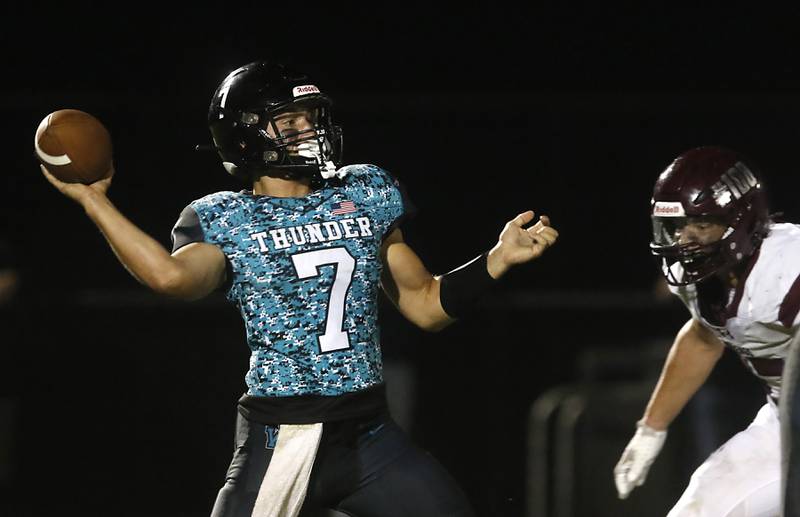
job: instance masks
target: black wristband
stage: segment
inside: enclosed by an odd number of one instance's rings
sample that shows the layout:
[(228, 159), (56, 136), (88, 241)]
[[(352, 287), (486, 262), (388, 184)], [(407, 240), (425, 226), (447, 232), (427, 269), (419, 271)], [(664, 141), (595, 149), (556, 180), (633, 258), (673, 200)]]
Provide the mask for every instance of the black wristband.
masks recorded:
[(445, 312), (452, 318), (460, 318), (470, 306), (486, 292), (492, 288), (498, 282), (489, 273), (487, 267), (488, 252), (485, 252), (471, 261), (441, 276), (440, 281), (440, 302)]

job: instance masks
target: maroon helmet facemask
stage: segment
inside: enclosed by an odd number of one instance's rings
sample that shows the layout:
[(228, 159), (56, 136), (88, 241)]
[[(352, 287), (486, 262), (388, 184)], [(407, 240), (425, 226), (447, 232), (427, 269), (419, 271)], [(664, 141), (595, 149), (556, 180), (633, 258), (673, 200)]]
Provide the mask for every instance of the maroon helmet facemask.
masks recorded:
[[(689, 151), (676, 158), (659, 177), (655, 185), (651, 202), (651, 214), (653, 226), (653, 239), (650, 245), (651, 252), (661, 259), (662, 271), (668, 283), (677, 286), (692, 284), (703, 280), (718, 272), (729, 269), (754, 254), (767, 232), (769, 214), (764, 190), (752, 167), (740, 156), (732, 151), (717, 147), (700, 147)], [(726, 227), (721, 239), (711, 243), (678, 243), (678, 232), (686, 223), (699, 221), (715, 222)], [(679, 262), (682, 267), (677, 270), (673, 266)]]

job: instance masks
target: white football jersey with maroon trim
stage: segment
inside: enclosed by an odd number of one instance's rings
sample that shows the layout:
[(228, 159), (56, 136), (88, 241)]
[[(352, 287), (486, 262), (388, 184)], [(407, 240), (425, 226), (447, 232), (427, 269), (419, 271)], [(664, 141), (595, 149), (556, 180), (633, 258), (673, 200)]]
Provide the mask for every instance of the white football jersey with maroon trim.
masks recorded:
[[(789, 342), (800, 322), (800, 226), (786, 223), (775, 223), (770, 226), (770, 232), (752, 259), (735, 290), (731, 292), (727, 307), (724, 326), (715, 325), (701, 315), (696, 285), (692, 284), (682, 287), (670, 286), (670, 290), (680, 298), (688, 308), (694, 318), (698, 320), (738, 354), (753, 373), (767, 384), (771, 395), (775, 397), (779, 395), (783, 361), (787, 354)], [(682, 273), (681, 264), (675, 263), (672, 270), (680, 277)]]

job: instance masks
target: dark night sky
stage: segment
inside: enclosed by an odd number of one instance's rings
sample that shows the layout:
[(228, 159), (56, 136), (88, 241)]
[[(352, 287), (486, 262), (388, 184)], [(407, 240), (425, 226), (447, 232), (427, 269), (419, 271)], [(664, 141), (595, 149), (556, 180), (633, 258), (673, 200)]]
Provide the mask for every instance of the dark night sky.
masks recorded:
[[(519, 5), (461, 3), (446, 7), (364, 4), (359, 7), (268, 6), (274, 2), (218, 2), (208, 7), (94, 3), (0, 8), (2, 68), (0, 130), (7, 163), (0, 184), (5, 202), (0, 209), (0, 228), (11, 242), (23, 274), (26, 299), (66, 325), (58, 333), (36, 320), (31, 345), (12, 368), (27, 391), (40, 347), (78, 372), (65, 389), (113, 405), (95, 390), (93, 369), (103, 370), (108, 356), (128, 364), (141, 389), (176, 394), (194, 371), (226, 363), (231, 373), (195, 388), (212, 399), (206, 417), (199, 401), (189, 408), (214, 423), (241, 385), (241, 364), (211, 349), (196, 353), (185, 371), (183, 351), (140, 344), (135, 338), (152, 326), (161, 339), (182, 339), (173, 321), (204, 321), (204, 306), (145, 310), (136, 321), (125, 321), (127, 336), (116, 335), (114, 296), (63, 311), (57, 304), (63, 293), (108, 291), (145, 292), (119, 264), (81, 210), (52, 189), (38, 173), (31, 142), (40, 119), (56, 109), (71, 107), (93, 112), (108, 125), (114, 140), (117, 174), (109, 197), (137, 224), (168, 247), (170, 229), (185, 204), (212, 191), (242, 188), (224, 173), (215, 155), (194, 152), (195, 144), (209, 142), (205, 114), (214, 89), (230, 70), (255, 59), (276, 58), (307, 70), (335, 101), (335, 115), (345, 130), (345, 161), (377, 163), (401, 178), (421, 212), (405, 234), (432, 272), (445, 272), (492, 245), (505, 222), (528, 207), (549, 214), (562, 237), (540, 262), (512, 273), (506, 289), (524, 292), (641, 292), (650, 290), (658, 272), (648, 253), (650, 192), (657, 175), (682, 151), (701, 144), (729, 145), (760, 163), (775, 208), (800, 221), (796, 202), (800, 104), (800, 59), (796, 13), (721, 4), (678, 11), (647, 5), (623, 9), (604, 4), (587, 9), (546, 2), (518, 12)], [(557, 339), (578, 320), (591, 331), (574, 333), (545, 352), (532, 348), (522, 360), (515, 351), (490, 354), (501, 367), (534, 379), (504, 404), (495, 404), (461, 378), (435, 385), (425, 396), (445, 400), (449, 389), (461, 391), (448, 415), (471, 414), (468, 399), (475, 397), (521, 433), (529, 402), (541, 391), (573, 374), (572, 352), (587, 344), (634, 341), (657, 326), (652, 320), (628, 321), (625, 314), (573, 314), (578, 296), (564, 308), (555, 304), (534, 319), (525, 311), (497, 335), (509, 341), (526, 339), (529, 324)], [(482, 469), (502, 473), (487, 481), (473, 476), (446, 437), (438, 436), (440, 408), (434, 408), (416, 436), (449, 466), (466, 474), (459, 480), (490, 508), (522, 494), (521, 436), (511, 436), (496, 461), (518, 461), (509, 468)], [(437, 338), (439, 346), (421, 354), (420, 369), (444, 367), (462, 375), (473, 367), (468, 355), (447, 355), (485, 330), (464, 326), (428, 339), (390, 318), (387, 327), (413, 348)], [(150, 404), (147, 392), (118, 394), (137, 419), (140, 436), (156, 436), (161, 419), (175, 418), (163, 404)], [(212, 331), (239, 339), (239, 317), (231, 311)], [(200, 468), (187, 483), (216, 488), (220, 472)], [(29, 397), (61, 397), (64, 389), (39, 380)], [(60, 348), (61, 340), (85, 340), (85, 351)], [(221, 450), (228, 446), (229, 428), (214, 435)], [(146, 457), (141, 457), (135, 475), (151, 476)], [(212, 460), (222, 470), (229, 458), (226, 449)], [(22, 472), (25, 484), (38, 478), (34, 468)], [(193, 505), (205, 510), (212, 488)], [(106, 351), (105, 335), (122, 341)], [(95, 321), (93, 311), (101, 311), (109, 320)], [(206, 448), (200, 436), (188, 445)], [(172, 496), (154, 489), (152, 498)], [(451, 416), (466, 427), (465, 416)]]
[(233, 6), (210, 6), (187, 9), (145, 7), (117, 12), (115, 7), (57, 7), (43, 16), (9, 7), (5, 34), (8, 71), (17, 70), (7, 87), (42, 90), (71, 88), (140, 89), (163, 91), (163, 80), (172, 84), (167, 91), (203, 94), (201, 80), (217, 81), (219, 73), (253, 58), (274, 57), (302, 64), (322, 80), (349, 92), (470, 91), (483, 92), (507, 89), (526, 91), (735, 91), (791, 90), (797, 86), (793, 13), (744, 7), (696, 7), (684, 11), (648, 6), (619, 10), (535, 4), (527, 14), (495, 4), (492, 8), (466, 3), (457, 8), (397, 6), (306, 9), (283, 7), (276, 11), (262, 2), (238, 2)]
[[(540, 288), (641, 287), (654, 273), (646, 251), (648, 235), (647, 204), (653, 180), (672, 158), (691, 146), (713, 143), (731, 146), (761, 162), (778, 194), (794, 186), (787, 172), (792, 169), (797, 101), (793, 94), (800, 83), (791, 14), (751, 9), (696, 7), (683, 12), (647, 7), (618, 10), (538, 4), (525, 14), (509, 7), (468, 4), (457, 8), (368, 7), (269, 10), (265, 3), (239, 2), (235, 7), (143, 8), (120, 11), (100, 5), (51, 11), (45, 16), (11, 10), (2, 42), (5, 52), (4, 136), (15, 159), (6, 187), (17, 192), (6, 212), (12, 237), (26, 242), (31, 236), (27, 223), (51, 227), (52, 219), (68, 218), (74, 237), (88, 240), (70, 250), (102, 245), (78, 215), (41, 181), (28, 151), (30, 138), (40, 118), (60, 107), (79, 107), (102, 117), (113, 133), (118, 174), (111, 197), (136, 220), (163, 241), (181, 208), (192, 198), (214, 190), (240, 187), (227, 179), (213, 156), (191, 153), (192, 145), (209, 141), (204, 118), (211, 92), (230, 69), (257, 58), (277, 58), (308, 70), (335, 99), (339, 122), (345, 127), (346, 161), (372, 161), (392, 171), (405, 182), (422, 211), (419, 252), (436, 271), (456, 265), (463, 257), (489, 245), (505, 221), (528, 207), (547, 212), (563, 231), (560, 265), (572, 264), (572, 274), (545, 275)], [(109, 277), (79, 280), (104, 286), (129, 282), (111, 260), (106, 265)], [(40, 200), (32, 215), (30, 199)], [(440, 240), (442, 246), (428, 246), (430, 239)], [(453, 228), (437, 228), (444, 219)]]

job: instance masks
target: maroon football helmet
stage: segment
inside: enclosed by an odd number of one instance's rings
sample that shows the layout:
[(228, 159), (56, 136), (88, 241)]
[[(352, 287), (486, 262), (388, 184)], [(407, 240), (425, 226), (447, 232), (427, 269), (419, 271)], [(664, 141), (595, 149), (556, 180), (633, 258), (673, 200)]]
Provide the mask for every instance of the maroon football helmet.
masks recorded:
[[(651, 205), (653, 240), (650, 245), (651, 252), (661, 259), (663, 273), (668, 283), (677, 286), (686, 285), (701, 281), (720, 271), (733, 267), (753, 254), (758, 248), (767, 232), (770, 219), (764, 188), (753, 167), (738, 154), (728, 149), (708, 146), (692, 149), (677, 157), (659, 177), (655, 185)], [(727, 227), (721, 238), (711, 243), (679, 243), (678, 235), (685, 224), (692, 223), (713, 222)], [(672, 268), (678, 261), (683, 268)]]

